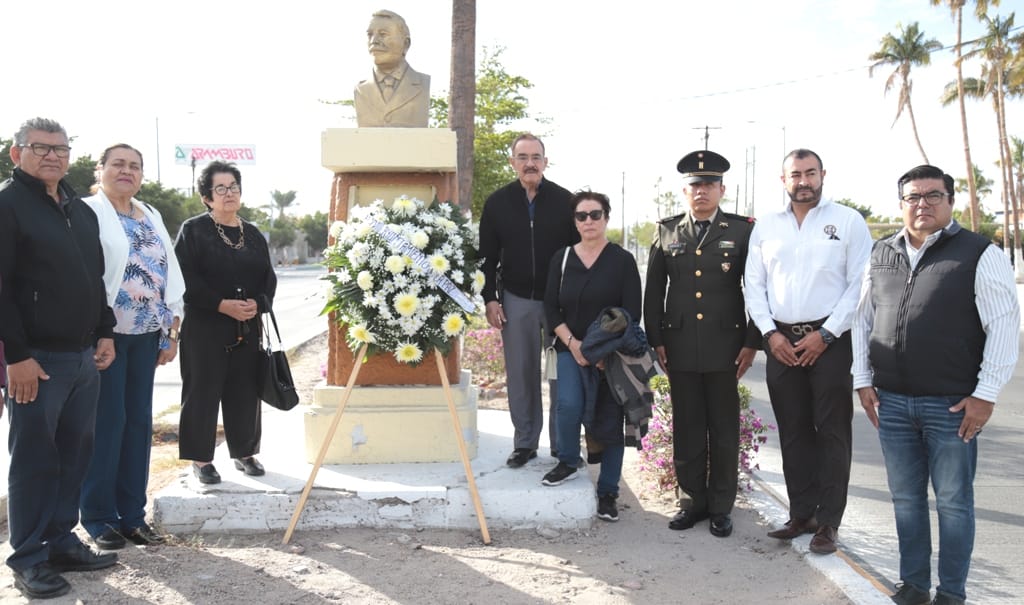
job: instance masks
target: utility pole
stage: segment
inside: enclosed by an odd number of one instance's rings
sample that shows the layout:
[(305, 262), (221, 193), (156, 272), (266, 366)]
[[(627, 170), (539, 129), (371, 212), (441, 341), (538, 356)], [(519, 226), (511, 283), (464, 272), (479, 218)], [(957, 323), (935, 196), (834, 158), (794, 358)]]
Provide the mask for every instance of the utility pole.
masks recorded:
[(156, 137), (156, 155), (157, 177), (157, 182), (163, 184), (161, 183), (160, 160), (160, 135), (159, 118), (158, 115), (155, 119)]
[(712, 129), (721, 129), (721, 127), (711, 127), (706, 125), (702, 127), (695, 127), (691, 129), (698, 130), (704, 129), (704, 144), (705, 150), (708, 150), (708, 143), (710, 135), (709, 130)]
[(621, 199), (622, 235), (622, 248), (626, 250), (626, 230), (627, 228), (625, 220), (625, 171), (622, 172)]

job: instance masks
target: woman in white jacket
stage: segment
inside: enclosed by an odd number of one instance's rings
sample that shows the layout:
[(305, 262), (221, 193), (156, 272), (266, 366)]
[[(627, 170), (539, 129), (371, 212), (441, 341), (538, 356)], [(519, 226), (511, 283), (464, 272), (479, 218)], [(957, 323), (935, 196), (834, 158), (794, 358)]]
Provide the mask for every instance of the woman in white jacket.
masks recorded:
[(140, 545), (160, 543), (165, 540), (144, 521), (152, 429), (152, 399), (156, 366), (173, 361), (177, 353), (178, 331), (183, 314), (184, 280), (173, 249), (173, 243), (158, 211), (134, 198), (142, 185), (143, 163), (141, 152), (126, 144), (116, 144), (105, 150), (99, 160), (96, 194), (84, 200), (97, 214), (105, 264), (104, 281), (108, 300), (117, 320), (114, 337), (116, 361), (101, 373), (101, 389), (97, 412), (94, 454), (80, 494), (81, 522), (99, 548), (106, 550), (123, 548), (128, 540)]

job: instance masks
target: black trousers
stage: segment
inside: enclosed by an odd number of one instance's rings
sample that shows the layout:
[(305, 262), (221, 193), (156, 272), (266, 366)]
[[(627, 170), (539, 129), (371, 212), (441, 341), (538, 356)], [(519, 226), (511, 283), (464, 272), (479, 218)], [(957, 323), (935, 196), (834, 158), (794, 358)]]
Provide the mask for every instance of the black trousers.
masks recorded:
[(250, 330), (240, 346), (225, 351), (225, 346), (235, 341), (237, 336), (237, 322), (226, 316), (213, 317), (194, 313), (186, 316), (181, 329), (180, 360), (183, 387), (179, 434), (179, 458), (197, 461), (210, 461), (214, 458), (218, 412), (222, 411), (225, 436), (231, 458), (247, 457), (258, 453), (261, 439), (261, 421), (259, 391), (262, 358), (259, 348), (259, 322), (249, 321)]
[(729, 514), (733, 508), (737, 492), (739, 437), (739, 401), (735, 371), (719, 372), (669, 372), (673, 411), (673, 456), (677, 480), (681, 490), (691, 499), (690, 510), (708, 512), (712, 514)]
[(828, 347), (812, 367), (791, 367), (781, 364), (769, 352), (766, 367), (767, 385), (779, 432), (783, 462), (783, 469), (790, 506), (790, 518), (797, 519), (816, 517), (819, 524), (839, 528), (846, 507), (852, 452), (852, 431), (853, 401), (851, 368), (852, 364), (852, 335), (848, 330)]

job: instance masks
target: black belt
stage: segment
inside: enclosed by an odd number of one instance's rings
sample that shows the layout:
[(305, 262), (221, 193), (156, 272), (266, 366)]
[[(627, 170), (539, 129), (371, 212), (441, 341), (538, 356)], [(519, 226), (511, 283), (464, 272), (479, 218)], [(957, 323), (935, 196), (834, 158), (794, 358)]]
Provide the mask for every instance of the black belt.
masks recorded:
[(804, 336), (820, 329), (828, 318), (807, 322), (790, 324), (776, 321), (775, 323), (779, 331), (799, 337)]

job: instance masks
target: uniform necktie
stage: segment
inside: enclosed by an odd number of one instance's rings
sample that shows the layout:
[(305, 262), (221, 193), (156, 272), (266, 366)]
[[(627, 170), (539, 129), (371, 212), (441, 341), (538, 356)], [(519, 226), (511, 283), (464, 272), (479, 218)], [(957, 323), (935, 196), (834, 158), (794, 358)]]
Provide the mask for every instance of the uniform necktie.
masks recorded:
[(710, 220), (700, 220), (696, 222), (697, 226), (697, 238), (698, 242), (702, 242), (707, 232), (710, 225)]

